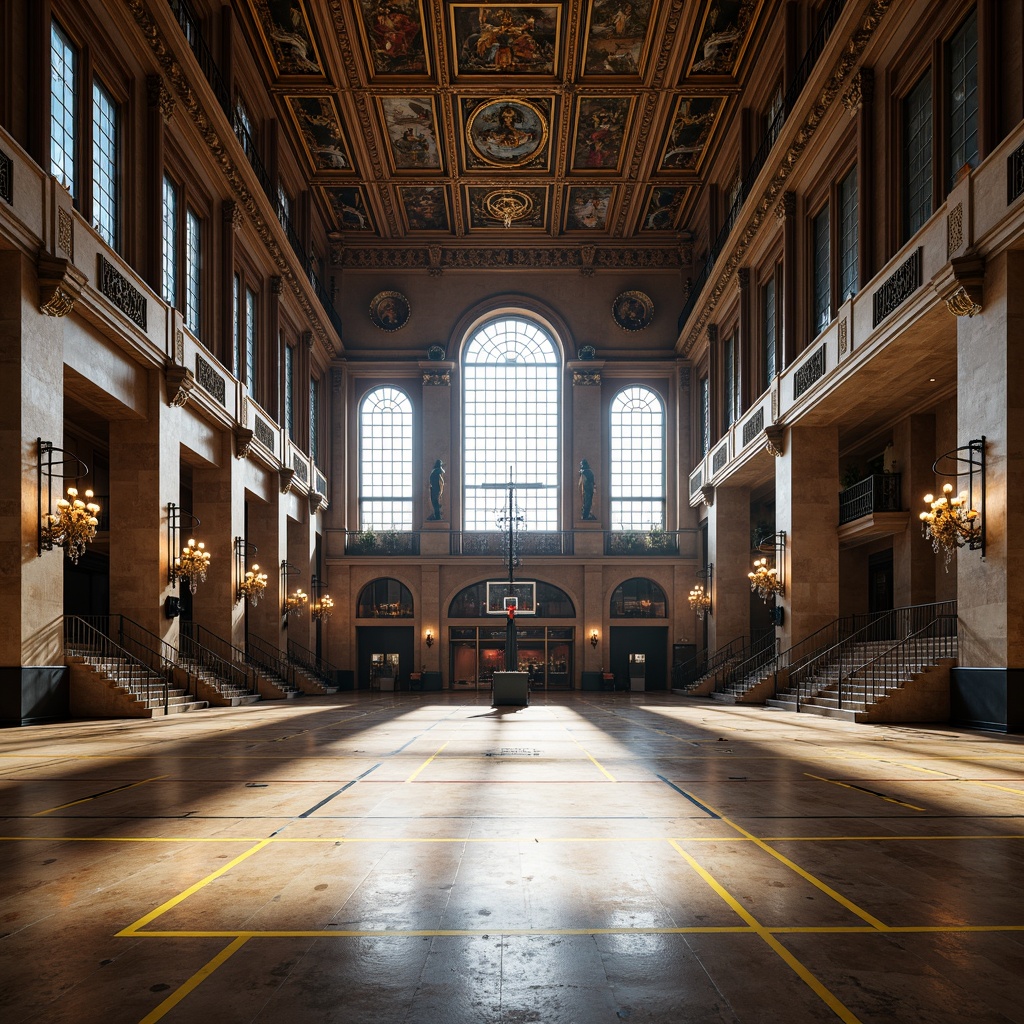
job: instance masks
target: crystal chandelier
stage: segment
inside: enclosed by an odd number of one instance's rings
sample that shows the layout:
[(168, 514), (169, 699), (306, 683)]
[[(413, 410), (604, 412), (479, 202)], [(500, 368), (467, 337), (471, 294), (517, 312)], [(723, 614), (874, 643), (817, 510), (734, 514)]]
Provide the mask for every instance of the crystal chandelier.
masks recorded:
[(932, 542), (933, 550), (938, 554), (941, 548), (944, 555), (945, 571), (948, 572), (953, 553), (959, 548), (974, 541), (980, 534), (980, 513), (969, 505), (968, 492), (963, 489), (956, 497), (952, 497), (953, 485), (946, 483), (943, 488), (943, 495), (937, 499), (931, 494), (924, 495), (924, 500), (929, 506), (929, 510), (919, 513), (924, 537)]
[(313, 619), (317, 621), (323, 621), (327, 619), (331, 616), (334, 605), (334, 601), (328, 594), (324, 594), (320, 599), (313, 602), (310, 606), (310, 613)]
[(68, 498), (60, 498), (57, 502), (57, 512), (45, 514), (42, 532), (43, 536), (50, 544), (64, 547), (73, 564), (77, 564), (85, 549), (85, 545), (95, 538), (98, 522), (97, 515), (100, 511), (100, 506), (91, 500), (94, 496), (92, 489), (84, 491), (87, 501), (80, 500), (78, 490), (72, 486), (67, 489)]
[(301, 614), (301, 612), (308, 602), (308, 595), (298, 587), (293, 593), (286, 598), (284, 612), (286, 617), (292, 614)]
[(195, 595), (199, 583), (206, 581), (210, 558), (210, 553), (205, 550), (205, 544), (189, 538), (181, 553), (175, 560), (173, 571), (173, 575), (176, 580), (187, 582), (191, 594)]
[(258, 563), (253, 563), (251, 568), (245, 572), (244, 576), (238, 585), (239, 593), (255, 608), (267, 585), (268, 575), (261, 571)]
[(783, 584), (778, 575), (778, 570), (774, 567), (768, 567), (768, 557), (762, 557), (755, 560), (753, 564), (753, 571), (748, 574), (752, 592), (756, 592), (762, 600), (767, 602), (771, 597), (782, 594), (784, 590)]
[(696, 613), (699, 619), (703, 619), (706, 612), (710, 609), (711, 603), (711, 595), (705, 591), (703, 584), (698, 584), (690, 591), (688, 599), (690, 606)]

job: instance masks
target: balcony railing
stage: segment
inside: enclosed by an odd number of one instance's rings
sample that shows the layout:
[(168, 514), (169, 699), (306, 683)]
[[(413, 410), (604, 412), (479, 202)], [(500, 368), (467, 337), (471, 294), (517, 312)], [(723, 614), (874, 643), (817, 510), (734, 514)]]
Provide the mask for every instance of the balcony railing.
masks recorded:
[(839, 525), (847, 524), (875, 512), (901, 512), (901, 475), (897, 473), (873, 474), (839, 493)]
[[(507, 558), (507, 533), (496, 531), (475, 531), (453, 532), (451, 536), (451, 553), (455, 555), (488, 556)], [(517, 543), (520, 555), (531, 556), (566, 555), (573, 553), (573, 535), (571, 531), (524, 531), (518, 534)]]
[(387, 530), (383, 531), (365, 530), (345, 532), (345, 555), (382, 556), (403, 556), (418, 555), (420, 551), (420, 536), (419, 532)]
[(604, 538), (604, 555), (662, 556), (669, 555), (676, 556), (680, 554), (679, 533), (671, 531), (655, 530), (646, 531), (624, 530), (606, 531)]

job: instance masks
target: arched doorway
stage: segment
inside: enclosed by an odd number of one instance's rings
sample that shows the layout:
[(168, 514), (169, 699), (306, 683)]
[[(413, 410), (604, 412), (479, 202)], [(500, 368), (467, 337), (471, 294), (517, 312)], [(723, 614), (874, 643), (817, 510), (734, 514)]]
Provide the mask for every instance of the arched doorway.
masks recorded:
[(419, 670), (414, 662), (415, 646), (415, 627), (402, 621), (414, 619), (414, 607), (412, 593), (400, 580), (384, 576), (367, 584), (360, 593), (357, 605), (357, 618), (362, 622), (373, 619), (373, 624), (357, 624), (357, 655), (358, 661), (357, 688), (387, 691), (408, 688), (410, 674)]
[[(615, 677), (615, 688), (641, 691), (666, 689), (670, 686), (668, 670), (668, 603), (664, 589), (656, 581), (643, 577), (634, 577), (619, 584), (613, 592), (610, 605), (610, 618), (623, 624), (610, 626), (610, 668)], [(627, 625), (621, 620), (630, 620)]]

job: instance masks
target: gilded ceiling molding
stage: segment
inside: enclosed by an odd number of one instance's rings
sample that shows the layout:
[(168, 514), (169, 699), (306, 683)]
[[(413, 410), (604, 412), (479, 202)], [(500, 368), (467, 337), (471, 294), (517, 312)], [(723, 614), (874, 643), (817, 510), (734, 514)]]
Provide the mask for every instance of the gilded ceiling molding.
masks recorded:
[(674, 0), (672, 5), (663, 37), (663, 43), (659, 52), (658, 60), (652, 80), (652, 85), (657, 88), (663, 78), (668, 65), (669, 58), (674, 48), (672, 44), (677, 31), (684, 4), (682, 0)]
[(386, 248), (344, 248), (341, 254), (344, 269), (393, 270), (427, 270), (436, 277), (445, 269), (468, 269), (491, 270), (497, 267), (512, 267), (524, 269), (559, 269), (587, 271), (595, 269), (678, 269), (684, 265), (678, 248), (662, 247), (644, 249), (622, 248), (599, 249), (594, 246), (548, 248), (490, 247), (444, 247), (437, 245), (426, 249)]
[(329, 5), (338, 39), (341, 44), (338, 49), (342, 57), (345, 72), (348, 78), (348, 85), (353, 88), (357, 87), (360, 83), (357, 67), (353, 54), (354, 50), (345, 19), (343, 7), (339, 0), (329, 0)]
[(871, 0), (863, 14), (855, 23), (857, 27), (849, 38), (807, 117), (794, 136), (777, 172), (769, 182), (753, 210), (742, 235), (719, 272), (715, 285), (692, 326), (680, 352), (685, 358), (691, 354), (701, 337), (701, 333), (769, 211), (774, 208), (795, 165), (817, 130), (829, 108), (841, 92), (863, 52), (894, 0)]
[(37, 261), (37, 271), (39, 287), (40, 311), (46, 315), (60, 317), (66, 316), (73, 310), (75, 303), (81, 296), (82, 289), (87, 281), (86, 275), (72, 264), (69, 260), (51, 256), (45, 253), (40, 255)]
[(267, 221), (263, 217), (253, 195), (249, 190), (211, 120), (204, 109), (174, 51), (166, 43), (144, 0), (124, 0), (125, 6), (134, 19), (179, 99), (223, 171), (231, 189), (245, 209), (269, 256), (291, 286), (294, 294), (306, 317), (315, 328), (328, 354), (333, 357), (338, 354), (328, 334), (320, 315), (306, 296), (305, 289), (293, 273), (289, 261), (275, 239)]

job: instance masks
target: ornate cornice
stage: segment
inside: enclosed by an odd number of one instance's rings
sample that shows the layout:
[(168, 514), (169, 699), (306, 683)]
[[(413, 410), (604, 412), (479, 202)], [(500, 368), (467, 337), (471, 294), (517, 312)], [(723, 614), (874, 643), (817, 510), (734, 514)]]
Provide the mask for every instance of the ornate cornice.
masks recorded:
[(231, 189), (246, 212), (272, 262), (289, 282), (295, 297), (305, 316), (315, 329), (329, 355), (333, 357), (338, 354), (329, 336), (321, 315), (307, 296), (305, 286), (293, 272), (284, 250), (277, 242), (268, 220), (264, 218), (254, 195), (248, 188), (230, 152), (237, 144), (226, 145), (191, 84), (173, 49), (169, 47), (144, 0), (122, 0), (146, 40), (178, 99), (221, 168)]
[(601, 249), (591, 246), (533, 248), (432, 246), (427, 249), (399, 248), (343, 248), (341, 265), (346, 269), (382, 270), (387, 269), (426, 270), (434, 277), (447, 269), (491, 270), (497, 267), (521, 269), (561, 269), (585, 272), (595, 269), (678, 269), (684, 266), (678, 247), (624, 248)]
[(602, 375), (600, 371), (584, 371), (574, 370), (572, 374), (572, 386), (601, 386), (602, 382)]
[(40, 311), (46, 315), (60, 317), (66, 316), (72, 311), (87, 281), (86, 275), (72, 264), (69, 260), (41, 253), (37, 261), (37, 271), (39, 286)]
[(176, 408), (181, 408), (185, 406), (196, 383), (194, 375), (189, 369), (178, 365), (171, 365), (166, 368), (165, 375), (168, 397), (168, 406)]
[(861, 110), (864, 103), (870, 104), (874, 97), (874, 79), (873, 70), (868, 67), (861, 67), (852, 79), (850, 87), (842, 96), (842, 102), (850, 115), (854, 116)]
[(769, 212), (774, 209), (784, 191), (786, 182), (798, 161), (824, 119), (827, 112), (846, 84), (871, 38), (892, 5), (893, 0), (871, 0), (863, 14), (855, 22), (856, 27), (844, 46), (816, 100), (803, 123), (796, 132), (782, 160), (775, 163), (777, 170), (766, 186), (759, 201), (755, 204), (738, 241), (731, 249), (705, 302), (701, 304), (701, 314), (693, 321), (680, 352), (684, 356), (689, 356), (699, 342), (702, 330), (714, 311), (724, 291)]
[(422, 386), (451, 386), (451, 373), (447, 371), (431, 371), (422, 373)]

